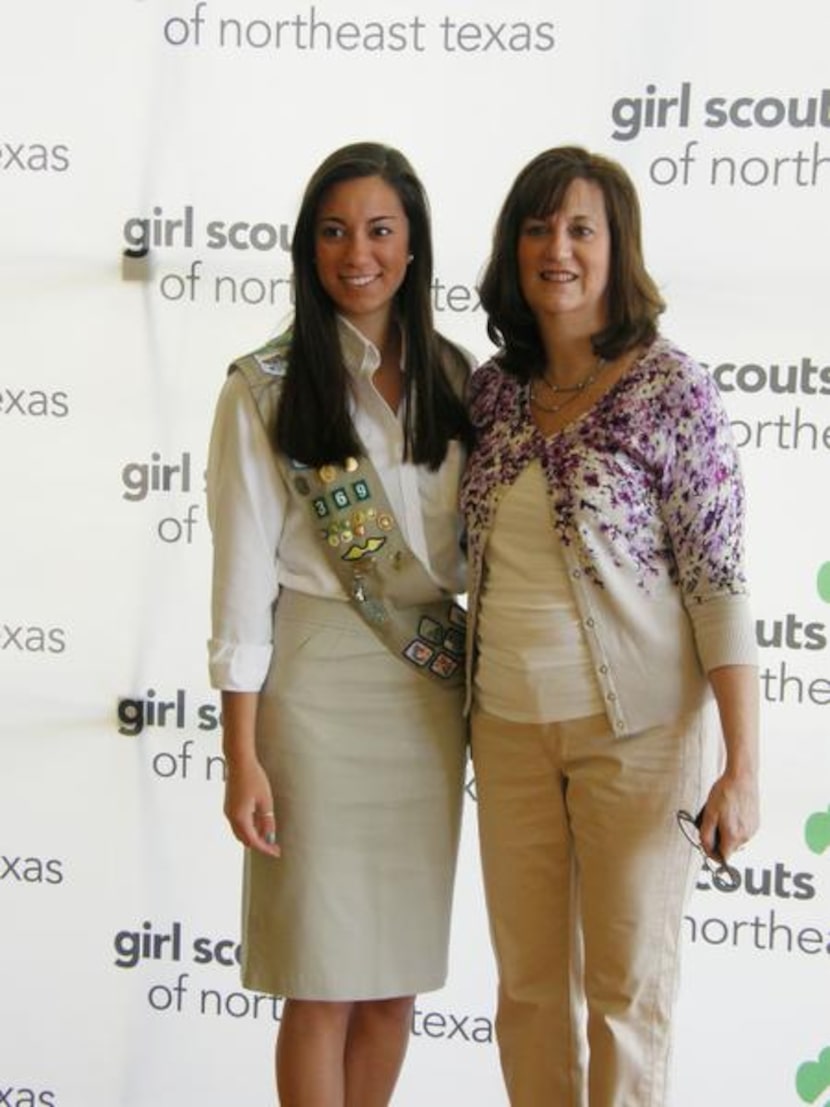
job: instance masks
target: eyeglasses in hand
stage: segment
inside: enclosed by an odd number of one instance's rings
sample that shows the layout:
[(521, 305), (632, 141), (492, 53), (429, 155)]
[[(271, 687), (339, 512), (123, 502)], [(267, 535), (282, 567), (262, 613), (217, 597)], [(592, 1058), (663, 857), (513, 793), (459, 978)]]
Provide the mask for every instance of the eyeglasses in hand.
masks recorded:
[[(703, 814), (702, 809), (696, 817), (686, 810), (680, 809), (677, 813), (677, 821), (681, 831), (692, 846), (701, 853), (703, 860), (703, 868), (711, 873), (715, 885), (724, 890), (732, 891), (740, 887), (741, 879), (738, 870), (731, 866), (721, 857), (713, 860), (706, 852), (703, 846), (700, 835), (700, 826)], [(716, 835), (716, 849), (718, 844)]]

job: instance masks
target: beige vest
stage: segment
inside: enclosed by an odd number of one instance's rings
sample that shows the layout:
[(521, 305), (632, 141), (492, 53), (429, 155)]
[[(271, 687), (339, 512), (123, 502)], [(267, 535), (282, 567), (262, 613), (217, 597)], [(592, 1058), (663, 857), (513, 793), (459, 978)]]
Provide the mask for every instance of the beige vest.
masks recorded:
[[(464, 681), (464, 647), (466, 614), (449, 593), (443, 593), (405, 542), (376, 471), (367, 457), (346, 458), (342, 465), (330, 464), (314, 469), (289, 459), (274, 449), (274, 457), (292, 497), (307, 511), (331, 566), (342, 585), (350, 603), (374, 634), (405, 664), (447, 687), (458, 687)], [(285, 372), (286, 336), (281, 336), (261, 349), (234, 362), (230, 370), (241, 372), (249, 387), (270, 439)]]

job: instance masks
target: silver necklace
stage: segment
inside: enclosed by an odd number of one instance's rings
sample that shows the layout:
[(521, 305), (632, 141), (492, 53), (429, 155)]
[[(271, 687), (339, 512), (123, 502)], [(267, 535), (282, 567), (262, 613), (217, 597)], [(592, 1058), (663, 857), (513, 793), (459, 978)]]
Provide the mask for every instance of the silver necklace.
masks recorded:
[[(532, 379), (529, 384), (529, 398), (532, 405), (538, 409), (551, 414), (556, 414), (575, 400), (591, 385), (598, 379), (606, 364), (605, 359), (599, 355), (590, 373), (580, 382), (575, 386), (563, 387), (551, 382), (544, 376)], [(536, 390), (539, 384), (543, 384), (552, 395), (565, 395), (565, 398), (558, 403), (549, 404), (540, 399)]]
[(581, 392), (595, 381), (605, 365), (605, 359), (600, 355), (598, 355), (591, 369), (584, 379), (575, 385), (566, 387), (551, 381), (543, 374), (538, 380), (552, 393), (566, 393)]

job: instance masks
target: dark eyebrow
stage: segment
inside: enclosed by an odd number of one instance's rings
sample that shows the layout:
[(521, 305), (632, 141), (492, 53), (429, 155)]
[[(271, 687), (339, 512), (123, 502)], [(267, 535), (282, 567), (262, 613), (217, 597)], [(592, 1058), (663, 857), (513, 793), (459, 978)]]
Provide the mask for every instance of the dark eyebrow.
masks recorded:
[[(397, 221), (400, 217), (393, 214), (382, 214), (371, 217), (368, 221), (370, 224), (385, 221)], [(346, 220), (342, 217), (337, 215), (324, 215), (319, 217), (318, 222), (328, 222), (341, 224), (345, 224)]]
[[(524, 221), (530, 221), (545, 222), (557, 212), (549, 212), (545, 214), (530, 214), (523, 217)], [(566, 217), (571, 220), (579, 220), (594, 221), (598, 217), (585, 213), (576, 212)]]

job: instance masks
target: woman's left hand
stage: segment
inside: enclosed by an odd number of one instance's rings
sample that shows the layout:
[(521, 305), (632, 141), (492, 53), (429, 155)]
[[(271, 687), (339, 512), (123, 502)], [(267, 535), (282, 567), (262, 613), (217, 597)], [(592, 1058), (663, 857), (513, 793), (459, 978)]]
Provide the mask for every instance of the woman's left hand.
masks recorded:
[(727, 861), (734, 852), (749, 841), (759, 827), (759, 798), (756, 774), (734, 775), (727, 770), (716, 781), (710, 791), (705, 804), (700, 829), (701, 843), (706, 853), (716, 861)]
[(747, 665), (732, 665), (714, 669), (708, 675), (718, 706), (726, 753), (726, 767), (711, 789), (707, 798), (700, 827), (701, 842), (706, 853), (714, 859), (725, 861), (755, 834), (759, 825), (759, 687), (756, 667)]

